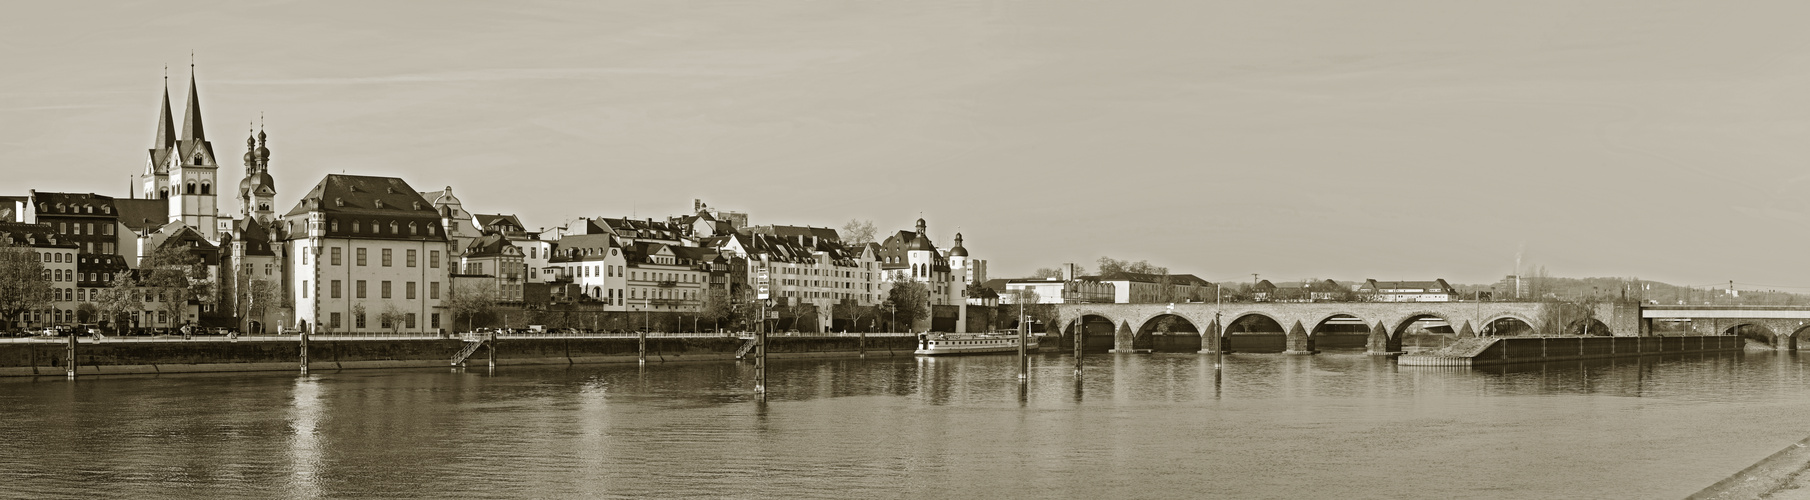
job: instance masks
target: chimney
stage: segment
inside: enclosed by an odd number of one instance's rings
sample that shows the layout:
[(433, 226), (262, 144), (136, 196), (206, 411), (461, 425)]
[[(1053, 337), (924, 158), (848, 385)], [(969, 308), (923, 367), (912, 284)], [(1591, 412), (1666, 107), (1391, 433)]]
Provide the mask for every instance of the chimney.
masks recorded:
[(1063, 274), (1064, 281), (1073, 281), (1075, 278), (1075, 263), (1064, 263)]

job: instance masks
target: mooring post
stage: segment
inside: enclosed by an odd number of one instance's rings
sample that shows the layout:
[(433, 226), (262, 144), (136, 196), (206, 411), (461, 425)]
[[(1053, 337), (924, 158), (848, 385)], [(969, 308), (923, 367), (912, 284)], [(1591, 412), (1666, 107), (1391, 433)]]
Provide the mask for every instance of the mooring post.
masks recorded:
[(755, 360), (755, 388), (757, 396), (764, 399), (766, 392), (766, 384), (767, 380), (766, 365), (767, 336), (764, 327), (756, 333)]
[(488, 353), (488, 367), (494, 369), (496, 366), (496, 345), (497, 341), (496, 332), (492, 331), (487, 335), (489, 336), (487, 349)]
[(1073, 330), (1074, 362), (1074, 374), (1077, 380), (1082, 376), (1083, 358), (1083, 352), (1085, 341), (1085, 321), (1077, 323)]
[(302, 330), (300, 334), (299, 363), (300, 373), (307, 374), (309, 370), (309, 335), (306, 330)]
[(1026, 325), (1021, 322), (1019, 327), (1018, 346), (1018, 378), (1022, 385), (1028, 381), (1028, 371), (1027, 338)]
[(646, 337), (647, 333), (645, 328), (638, 333), (639, 364), (644, 365), (646, 364)]
[(67, 350), (67, 355), (66, 372), (68, 379), (75, 380), (77, 376), (77, 333), (72, 330), (69, 334), (69, 340)]
[(858, 353), (861, 357), (865, 357), (865, 331), (861, 331), (863, 332), (859, 332), (858, 347)]

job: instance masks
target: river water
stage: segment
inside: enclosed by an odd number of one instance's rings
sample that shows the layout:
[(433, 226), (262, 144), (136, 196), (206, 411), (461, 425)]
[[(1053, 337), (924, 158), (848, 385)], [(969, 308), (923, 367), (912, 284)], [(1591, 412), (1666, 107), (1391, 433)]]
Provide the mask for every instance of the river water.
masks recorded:
[(728, 362), (445, 370), (377, 370), (291, 374), (208, 374), (0, 380), (0, 497), (445, 497), (1068, 498), (1678, 498), (1699, 490), (1810, 434), (1810, 393), (1805, 364), (1795, 353), (1750, 352), (1476, 369), (1418, 369), (1359, 354), (1223, 356), (1176, 354), (1089, 356), (1081, 385), (1072, 376), (1072, 358), (1052, 353), (1033, 357), (1032, 380), (1021, 393), (1014, 356), (773, 361), (768, 401), (750, 398), (752, 367)]

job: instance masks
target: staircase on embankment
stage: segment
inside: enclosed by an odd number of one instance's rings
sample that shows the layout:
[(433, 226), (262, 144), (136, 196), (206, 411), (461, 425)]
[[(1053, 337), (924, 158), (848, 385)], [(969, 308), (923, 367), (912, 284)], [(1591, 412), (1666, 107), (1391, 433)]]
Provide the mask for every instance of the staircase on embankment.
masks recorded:
[(1595, 359), (1656, 354), (1728, 351), (1738, 351), (1744, 349), (1742, 338), (1735, 336), (1688, 336), (1684, 337), (1500, 337), (1463, 339), (1442, 349), (1424, 353), (1400, 355), (1396, 361), (1402, 366), (1475, 366), (1499, 364)]

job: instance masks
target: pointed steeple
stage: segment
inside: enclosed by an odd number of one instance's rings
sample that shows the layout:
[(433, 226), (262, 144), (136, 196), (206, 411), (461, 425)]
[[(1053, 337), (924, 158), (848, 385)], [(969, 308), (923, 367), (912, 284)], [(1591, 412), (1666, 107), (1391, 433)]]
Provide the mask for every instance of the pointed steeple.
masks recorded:
[(167, 150), (173, 146), (176, 139), (167, 87), (167, 67), (164, 86), (160, 116), (154, 141), (153, 149), (159, 151)]
[(193, 63), (191, 66), (191, 78), (181, 139), (185, 142), (193, 141), (197, 142), (205, 140), (202, 124)]

